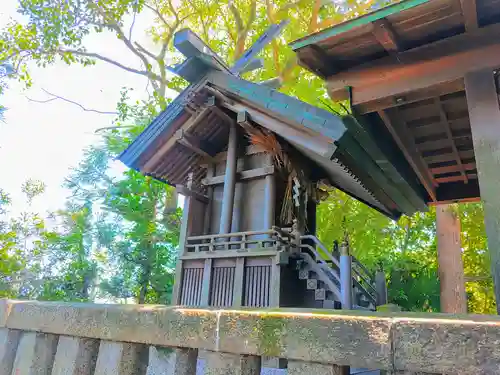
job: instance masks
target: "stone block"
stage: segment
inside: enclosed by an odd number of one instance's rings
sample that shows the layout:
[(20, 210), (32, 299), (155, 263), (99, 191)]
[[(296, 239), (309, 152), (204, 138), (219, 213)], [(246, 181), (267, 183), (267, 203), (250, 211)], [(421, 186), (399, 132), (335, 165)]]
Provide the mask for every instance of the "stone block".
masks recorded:
[(460, 320), (444, 314), (435, 316), (442, 319), (434, 319), (423, 316), (419, 319), (407, 319), (399, 318), (395, 320), (393, 328), (394, 368), (401, 371), (433, 373), (460, 374), (474, 375), (499, 373), (500, 365), (500, 327), (497, 317), (475, 317), (469, 316), (469, 320)]
[(16, 354), (17, 349), (21, 335), (21, 331), (17, 330), (12, 330), (4, 328), (0, 328), (0, 375), (11, 375), (12, 370)]
[(148, 347), (140, 344), (124, 343), (120, 343), (101, 340), (94, 375), (145, 375), (147, 370), (148, 362)]
[(295, 314), (291, 312), (238, 312), (224, 311), (220, 313), (219, 332), (219, 351), (232, 352), (271, 356), (306, 361), (344, 365), (363, 368), (392, 369), (391, 340), (390, 331), (391, 319), (357, 312), (355, 316), (348, 312), (340, 313), (325, 312), (318, 310), (302, 315), (300, 310)]
[(147, 375), (195, 375), (196, 371), (198, 352), (196, 349), (168, 348), (154, 347), (150, 347), (149, 363)]
[(218, 352), (207, 352), (206, 355), (205, 370), (204, 375), (260, 375), (261, 371), (261, 358), (257, 356), (233, 354)]
[(329, 364), (324, 364), (307, 362), (291, 360), (288, 364), (288, 375), (347, 375), (350, 373), (348, 367), (341, 366)]
[(64, 336), (60, 336), (53, 367), (51, 375), (92, 375), (94, 371), (98, 354), (99, 344), (99, 340)]
[(8, 318), (12, 305), (13, 301), (6, 299), (0, 299), (0, 327), (6, 327), (7, 318)]
[(132, 342), (163, 346), (214, 349), (215, 341), (216, 314), (212, 311), (202, 310), (189, 310), (172, 306), (138, 305), (113, 305), (82, 303), (61, 303), (31, 301), (13, 304), (7, 320), (7, 328), (44, 332), (72, 336), (95, 338), (119, 342)]
[(12, 371), (12, 375), (47, 375), (51, 374), (58, 343), (58, 336), (50, 334), (31, 332), (25, 332), (21, 335)]

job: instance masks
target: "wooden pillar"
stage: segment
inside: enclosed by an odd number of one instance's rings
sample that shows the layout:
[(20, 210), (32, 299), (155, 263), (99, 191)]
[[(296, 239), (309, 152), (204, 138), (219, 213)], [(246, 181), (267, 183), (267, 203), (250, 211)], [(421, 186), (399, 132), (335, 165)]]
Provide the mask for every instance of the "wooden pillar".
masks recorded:
[(267, 175), (265, 178), (265, 191), (264, 224), (264, 230), (270, 230), (274, 224), (275, 216), (275, 206), (276, 202), (275, 195), (275, 175)]
[[(211, 228), (212, 211), (213, 203), (213, 193), (214, 189), (212, 185), (207, 188), (207, 193), (208, 201), (205, 207), (204, 217), (203, 234), (209, 234), (213, 228)], [(207, 173), (206, 176), (207, 178), (215, 176), (215, 164), (210, 164), (207, 169)]]
[(377, 306), (388, 304), (387, 303), (388, 299), (387, 292), (387, 285), (385, 273), (381, 268), (376, 271), (375, 278), (375, 286), (377, 293), (377, 302), (376, 300)]
[(461, 233), (460, 219), (457, 212), (452, 205), (445, 204), (436, 206), (437, 243), (438, 259), (438, 266), (440, 285), (440, 300), (441, 312), (446, 313), (467, 313), (467, 301), (465, 289), (464, 272), (462, 257), (461, 241), (460, 237)]
[[(263, 230), (267, 230), (271, 229), (274, 224), (275, 218), (275, 208), (276, 204), (275, 189), (275, 176), (271, 174), (265, 176), (265, 192), (264, 215), (264, 221)], [(266, 159), (267, 165), (273, 165), (273, 160), (272, 155), (268, 154)]]
[(490, 69), (468, 73), (465, 77), (465, 86), (475, 155), (477, 166), (481, 198), (483, 203), (487, 236), (491, 262), (491, 270), (495, 286), (495, 295), (497, 303), (497, 311), (500, 315), (500, 197), (499, 193), (500, 185), (500, 112), (494, 74)]
[(344, 243), (340, 248), (340, 273), (341, 301), (342, 309), (352, 309), (352, 260), (347, 247)]
[[(181, 257), (185, 254), (187, 239), (190, 233), (192, 223), (195, 218), (193, 214), (193, 202), (195, 198), (190, 196), (186, 195), (184, 199), (184, 204), (181, 225), (179, 236), (178, 255), (178, 259), (176, 265), (176, 272), (174, 281), (174, 285), (172, 297), (172, 304), (176, 305), (180, 304), (182, 284), (182, 274), (183, 270)], [(188, 178), (187, 189), (192, 189), (192, 174), (190, 174)]]
[(236, 124), (231, 124), (230, 126), (228, 148), (225, 174), (223, 196), (221, 212), (221, 217), (219, 233), (224, 234), (230, 233), (233, 210), (236, 177), (237, 165), (237, 144), (238, 130)]

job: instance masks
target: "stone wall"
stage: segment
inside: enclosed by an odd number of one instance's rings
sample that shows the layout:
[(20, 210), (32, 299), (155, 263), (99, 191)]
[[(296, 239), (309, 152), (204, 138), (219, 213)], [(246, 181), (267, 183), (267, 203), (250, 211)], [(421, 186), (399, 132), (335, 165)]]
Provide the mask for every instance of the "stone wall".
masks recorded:
[(151, 347), (166, 357), (171, 374), (195, 374), (199, 349), (204, 352), (204, 374), (253, 375), (261, 372), (261, 356), (288, 358), (288, 375), (344, 374), (345, 366), (384, 370), (397, 373), (500, 374), (500, 319), (495, 316), (465, 316), (461, 318), (440, 314), (395, 314), (329, 311), (281, 310), (210, 310), (160, 306), (75, 304), (2, 300), (0, 304), (0, 375), (49, 374), (109, 375), (146, 374)]

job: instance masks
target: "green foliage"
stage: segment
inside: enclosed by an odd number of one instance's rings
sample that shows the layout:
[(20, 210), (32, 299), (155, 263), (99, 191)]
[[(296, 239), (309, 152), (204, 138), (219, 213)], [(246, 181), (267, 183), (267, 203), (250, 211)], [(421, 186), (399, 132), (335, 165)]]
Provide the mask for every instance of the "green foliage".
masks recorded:
[[(44, 219), (39, 215), (33, 212), (23, 212), (14, 217), (9, 214), (11, 201), (7, 194), (0, 190), (0, 295), (10, 297), (33, 298), (37, 297), (45, 275), (45, 265), (43, 257), (47, 248), (48, 240), (52, 234), (46, 227)], [(34, 198), (44, 193), (44, 185), (40, 181), (28, 180), (21, 189), (25, 192), (27, 204), (31, 206)]]

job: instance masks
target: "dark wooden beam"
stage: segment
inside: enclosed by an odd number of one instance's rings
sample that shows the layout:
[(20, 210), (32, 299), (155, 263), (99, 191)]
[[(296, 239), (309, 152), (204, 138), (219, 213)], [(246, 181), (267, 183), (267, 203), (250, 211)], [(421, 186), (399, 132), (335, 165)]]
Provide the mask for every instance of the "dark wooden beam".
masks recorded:
[(377, 112), (381, 118), (408, 162), (414, 171), (420, 181), (433, 201), (436, 201), (436, 195), (431, 173), (430, 172), (427, 165), (418, 152), (413, 139), (411, 137), (408, 129), (399, 115), (397, 109), (390, 110)]
[(324, 49), (319, 46), (315, 45), (311, 45), (306, 47), (300, 51), (300, 58), (309, 56), (313, 59), (309, 59), (313, 64), (308, 63), (307, 65), (313, 65), (316, 67), (310, 67), (305, 65), (300, 64), (307, 69), (325, 79), (333, 74), (338, 71), (337, 64), (332, 57), (328, 55)]
[[(143, 170), (146, 172), (152, 171), (161, 161), (164, 155), (177, 143), (177, 139), (174, 137), (170, 137), (160, 147), (143, 166)], [(185, 131), (188, 131), (204, 120), (209, 113), (211, 107), (205, 108), (195, 115), (194, 115), (188, 120), (183, 123), (180, 128), (181, 128)]]
[(463, 164), (453, 137), (449, 123), (447, 115), (441, 102), (440, 98), (435, 99), (435, 104), (438, 108), (439, 113), (441, 121), (441, 126), (445, 131), (448, 140), (452, 148), (452, 151), (454, 156), (463, 180), (466, 184), (468, 181), (467, 175), (463, 165)]
[(465, 90), (463, 78), (442, 83), (426, 88), (409, 92), (402, 95), (385, 97), (387, 98), (378, 99), (355, 105), (356, 112), (360, 114), (364, 114), (378, 111), (389, 108), (396, 107), (403, 105), (437, 97)]
[[(464, 180), (462, 175), (454, 175), (456, 176), (440, 177), (435, 179), (439, 184), (443, 184), (451, 182), (456, 182), (461, 181), (463, 182)], [(469, 174), (468, 177), (467, 184), (469, 181), (469, 179), (476, 179), (478, 175), (474, 174)]]
[(461, 8), (464, 20), (465, 27), (467, 32), (475, 30), (479, 27), (478, 21), (477, 6), (477, 0), (460, 0)]
[(398, 37), (395, 32), (390, 23), (387, 19), (383, 18), (372, 22), (372, 32), (377, 40), (384, 48), (387, 52), (392, 53), (401, 51), (402, 47)]
[(176, 191), (180, 194), (181, 194), (187, 197), (192, 197), (203, 203), (208, 203), (209, 199), (206, 195), (203, 194), (196, 191), (192, 190), (186, 186), (182, 185), (177, 185), (176, 187)]
[[(264, 167), (248, 170), (242, 171), (237, 173), (237, 181), (247, 180), (252, 179), (264, 177), (271, 174), (274, 174), (274, 166), (268, 166)], [(202, 184), (206, 186), (217, 185), (224, 183), (224, 175), (216, 176), (215, 177), (205, 178), (202, 180)]]
[(204, 150), (203, 142), (198, 138), (185, 132), (183, 129), (179, 129), (174, 136), (177, 142), (190, 150), (194, 152), (202, 157), (209, 159), (207, 160), (213, 159), (211, 154)]
[(497, 304), (497, 312), (500, 313), (500, 202), (499, 194), (500, 180), (500, 133), (497, 128), (500, 123), (500, 111), (495, 77), (493, 71), (485, 69), (467, 74), (465, 78), (466, 92), (475, 155), (483, 204), (487, 236), (491, 262), (491, 269), (495, 287), (495, 293)]
[(361, 104), (389, 98), (403, 98), (411, 92), (428, 88), (435, 85), (462, 79), (468, 72), (485, 68), (497, 68), (500, 64), (500, 24), (495, 24), (420, 47), (399, 53), (395, 56), (385, 57), (332, 76), (327, 81), (328, 92), (334, 100), (347, 99), (346, 86), (352, 87), (352, 104), (356, 106)]
[[(454, 164), (455, 165), (451, 165), (439, 167), (430, 168), (430, 172), (434, 174), (443, 174), (453, 172), (460, 171), (459, 169), (460, 167), (458, 165)], [(473, 170), (477, 168), (475, 163), (464, 163), (466, 164), (462, 164), (462, 168), (467, 171)]]

